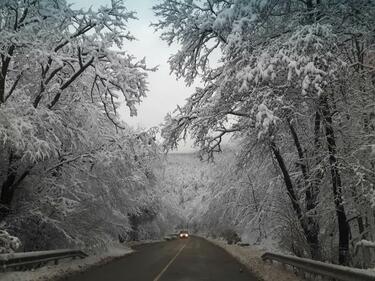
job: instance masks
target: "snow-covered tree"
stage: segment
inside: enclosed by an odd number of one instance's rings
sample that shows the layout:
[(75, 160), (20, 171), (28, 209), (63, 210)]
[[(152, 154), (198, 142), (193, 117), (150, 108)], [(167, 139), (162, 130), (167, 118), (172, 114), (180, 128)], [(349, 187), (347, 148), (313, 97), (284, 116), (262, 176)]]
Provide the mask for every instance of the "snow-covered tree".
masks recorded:
[[(102, 7), (97, 10), (75, 10), (65, 0), (51, 1), (42, 0), (34, 1), (25, 1), (13, 0), (0, 2), (0, 36), (1, 64), (0, 87), (0, 134), (2, 159), (7, 159), (2, 171), (1, 203), (5, 208), (10, 205), (15, 190), (37, 163), (52, 157), (68, 160), (71, 153), (77, 147), (83, 148), (87, 142), (91, 141), (96, 132), (85, 129), (82, 118), (87, 111), (97, 111), (99, 115), (104, 113), (119, 129), (124, 127), (116, 116), (121, 93), (132, 115), (136, 113), (135, 105), (146, 95), (146, 67), (144, 61), (136, 61), (134, 57), (122, 51), (117, 51), (116, 47), (121, 47), (125, 41), (134, 39), (127, 30), (127, 21), (134, 18), (133, 12), (128, 12), (121, 0), (112, 1), (110, 6)], [(73, 158), (79, 155), (71, 155)]]
[(136, 106), (147, 93), (147, 68), (144, 59), (139, 60), (122, 50), (126, 42), (134, 39), (127, 29), (127, 22), (135, 18), (134, 13), (127, 10), (122, 0), (111, 1), (109, 6), (104, 6), (94, 10), (75, 9), (64, 0), (12, 0), (0, 2), (0, 164), (0, 226), (19, 236), (25, 250), (46, 249), (74, 245), (88, 247), (114, 240), (129, 240), (133, 234), (140, 238), (159, 235), (169, 226), (164, 217), (169, 212), (162, 210), (153, 167), (159, 154), (159, 148), (155, 141), (155, 130), (143, 131), (130, 129), (116, 114), (121, 103), (125, 102), (131, 116), (136, 114)]
[[(373, 118), (373, 90), (366, 86), (373, 84), (373, 23), (375, 8), (373, 1), (280, 1), (196, 1), (181, 0), (177, 1), (166, 1), (154, 7), (160, 21), (154, 25), (163, 32), (161, 37), (170, 44), (176, 42), (182, 46), (170, 59), (171, 70), (190, 84), (198, 77), (202, 79), (203, 87), (197, 88), (184, 107), (178, 108), (174, 114), (167, 116), (163, 132), (167, 147), (173, 147), (189, 133), (204, 154), (211, 158), (214, 152), (220, 152), (223, 139), (226, 135), (233, 135), (242, 140), (243, 151), (241, 159), (244, 166), (255, 149), (262, 150), (272, 156), (277, 165), (293, 210), (309, 247), (310, 257), (321, 259), (319, 204), (320, 197), (330, 196), (338, 228), (338, 260), (342, 265), (349, 262), (350, 222), (347, 198), (353, 188), (348, 182), (344, 182), (344, 171), (348, 169), (358, 176), (363, 175), (359, 189), (371, 193), (373, 173), (368, 167), (358, 166), (359, 159), (351, 158), (358, 147), (350, 145), (349, 149), (343, 145), (346, 136), (338, 134), (354, 129), (353, 124), (361, 124), (365, 120), (367, 129)], [(360, 125), (357, 137), (362, 149), (370, 149), (373, 144), (368, 133), (364, 134)], [(220, 59), (218, 63), (210, 63), (219, 53)], [(331, 192), (327, 189), (330, 184)]]

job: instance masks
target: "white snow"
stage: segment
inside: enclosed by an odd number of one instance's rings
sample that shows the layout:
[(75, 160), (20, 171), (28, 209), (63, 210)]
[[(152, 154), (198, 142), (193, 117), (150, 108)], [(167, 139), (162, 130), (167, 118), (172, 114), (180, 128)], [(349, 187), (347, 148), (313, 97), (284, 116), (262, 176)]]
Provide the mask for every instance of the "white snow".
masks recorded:
[(31, 271), (14, 272), (10, 272), (0, 273), (0, 281), (43, 281), (59, 279), (65, 276), (84, 271), (91, 267), (107, 263), (111, 261), (116, 258), (124, 256), (133, 252), (133, 250), (127, 245), (118, 245), (118, 244), (109, 247), (106, 251), (99, 254), (93, 255), (88, 257), (84, 259), (80, 259), (72, 260), (67, 259), (59, 261), (59, 265), (50, 265)]
[(216, 245), (226, 250), (230, 254), (243, 264), (260, 279), (266, 281), (301, 281), (301, 279), (292, 272), (287, 270), (280, 264), (271, 264), (264, 262), (261, 258), (262, 254), (264, 254), (264, 251), (255, 248), (251, 246), (246, 247), (242, 247), (237, 245), (229, 245), (224, 241), (208, 238), (204, 238)]
[(12, 253), (17, 249), (19, 248), (21, 244), (20, 240), (16, 237), (11, 235), (6, 231), (4, 230), (0, 230), (0, 252), (1, 254), (6, 253)]
[(356, 245), (360, 246), (359, 245), (366, 247), (375, 247), (375, 242), (366, 240), (363, 240), (359, 241)]
[(263, 134), (267, 133), (271, 124), (272, 124), (276, 125), (277, 121), (281, 119), (274, 115), (272, 110), (271, 110), (263, 103), (258, 106), (258, 112), (256, 116), (256, 124), (259, 129), (260, 127), (259, 135), (258, 133), (258, 138), (260, 138)]

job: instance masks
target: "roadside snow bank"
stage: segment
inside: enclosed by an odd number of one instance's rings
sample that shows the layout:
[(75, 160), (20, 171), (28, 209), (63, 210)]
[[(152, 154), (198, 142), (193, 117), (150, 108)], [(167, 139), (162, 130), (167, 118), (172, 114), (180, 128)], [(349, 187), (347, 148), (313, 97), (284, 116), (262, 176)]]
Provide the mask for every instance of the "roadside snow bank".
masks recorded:
[(225, 241), (217, 240), (209, 238), (204, 238), (212, 243), (224, 249), (248, 268), (252, 272), (257, 275), (259, 279), (266, 281), (300, 281), (302, 280), (293, 273), (285, 269), (284, 269), (282, 265), (276, 263), (272, 264), (264, 263), (261, 257), (264, 252), (258, 249), (255, 249), (251, 246), (246, 247), (242, 247), (237, 245), (228, 245)]
[(129, 246), (132, 247), (145, 244), (150, 244), (154, 243), (165, 242), (165, 240), (143, 240), (139, 241), (132, 241), (125, 243)]
[(70, 260), (70, 259), (61, 260), (58, 265), (48, 265), (32, 271), (14, 272), (0, 273), (0, 281), (42, 281), (53, 280), (68, 276), (79, 272), (86, 271), (89, 267), (107, 263), (115, 259), (126, 255), (134, 251), (127, 245), (111, 245), (106, 251), (99, 254), (93, 255), (83, 259)]

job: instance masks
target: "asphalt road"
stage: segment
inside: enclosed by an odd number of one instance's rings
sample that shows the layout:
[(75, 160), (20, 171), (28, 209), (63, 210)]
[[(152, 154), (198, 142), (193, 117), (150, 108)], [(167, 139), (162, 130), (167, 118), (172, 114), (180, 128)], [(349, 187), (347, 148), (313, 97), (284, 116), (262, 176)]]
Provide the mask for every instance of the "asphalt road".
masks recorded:
[(187, 239), (181, 239), (165, 242), (141, 245), (135, 248), (136, 252), (102, 266), (96, 267), (86, 272), (78, 274), (64, 280), (69, 281), (258, 281), (254, 275), (246, 270), (243, 266), (222, 249), (212, 244), (201, 238), (195, 237), (191, 237)]

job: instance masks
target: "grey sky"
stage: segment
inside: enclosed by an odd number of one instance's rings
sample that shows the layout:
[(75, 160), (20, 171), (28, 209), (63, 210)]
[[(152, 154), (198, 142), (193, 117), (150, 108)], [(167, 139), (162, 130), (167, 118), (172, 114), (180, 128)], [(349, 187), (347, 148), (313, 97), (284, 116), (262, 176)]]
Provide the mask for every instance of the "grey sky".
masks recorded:
[[(159, 65), (158, 71), (149, 74), (149, 90), (148, 97), (138, 107), (138, 116), (134, 117), (129, 117), (129, 112), (124, 106), (121, 112), (122, 119), (129, 124), (135, 127), (147, 128), (160, 125), (163, 121), (166, 114), (174, 110), (177, 104), (182, 105), (187, 97), (191, 94), (194, 88), (187, 88), (182, 80), (176, 81), (175, 75), (169, 75), (169, 66), (167, 62), (169, 56), (177, 50), (176, 47), (170, 47), (159, 38), (159, 34), (155, 33), (152, 27), (150, 27), (150, 23), (156, 21), (151, 7), (159, 1), (156, 0), (127, 0), (125, 3), (129, 10), (137, 11), (138, 20), (129, 22), (129, 31), (139, 40), (131, 42), (127, 42), (123, 49), (139, 58), (146, 57), (147, 64), (151, 67)], [(69, 2), (74, 3), (74, 7), (82, 7), (87, 8), (91, 6), (95, 8), (101, 5), (109, 4), (111, 0), (69, 0)], [(190, 145), (182, 145), (180, 151), (190, 151)]]

